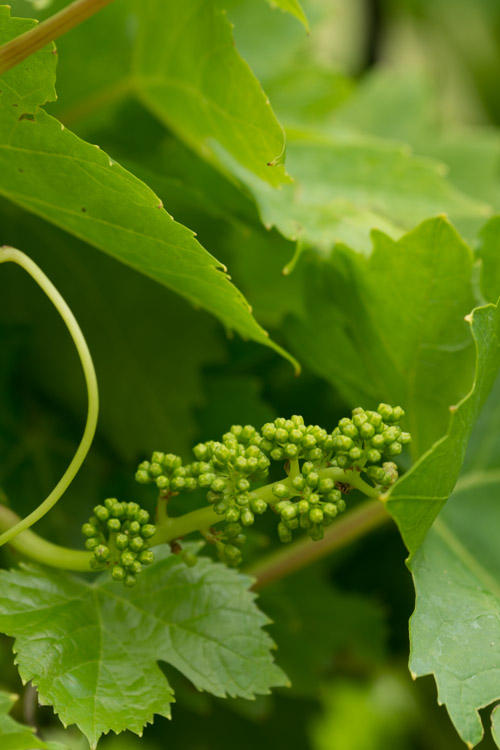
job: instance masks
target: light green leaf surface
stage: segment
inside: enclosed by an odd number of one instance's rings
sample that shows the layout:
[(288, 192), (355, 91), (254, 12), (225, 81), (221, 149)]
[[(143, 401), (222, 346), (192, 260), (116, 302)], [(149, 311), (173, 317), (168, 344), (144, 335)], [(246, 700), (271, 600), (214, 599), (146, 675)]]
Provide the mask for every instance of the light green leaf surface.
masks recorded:
[(444, 218), (425, 222), (396, 242), (378, 232), (373, 235), (373, 251), (368, 259), (348, 248), (338, 247), (328, 263), (317, 261), (305, 276), (306, 301), (304, 314), (295, 315), (287, 324), (290, 343), (301, 355), (302, 361), (336, 387), (350, 404), (374, 408), (381, 400), (401, 404), (407, 412), (406, 425), (412, 434), (412, 455), (418, 457), (446, 432), (449, 420), (449, 406), (457, 402), (470, 388), (473, 364), (472, 343), (464, 317), (474, 305), (471, 284), (473, 254)]
[(65, 750), (62, 744), (51, 742), (45, 742), (34, 735), (34, 729), (21, 724), (16, 721), (8, 715), (13, 705), (17, 702), (18, 696), (0, 692), (0, 737), (2, 750)]
[[(229, 328), (235, 328), (241, 335), (269, 344), (267, 333), (256, 323), (244, 298), (230, 282), (222, 266), (197, 242), (189, 229), (175, 222), (152, 191), (103, 152), (78, 138), (39, 107), (54, 96), (54, 71), (56, 59), (49, 46), (3, 76), (0, 98), (0, 194), (102, 250), (183, 295), (191, 302), (212, 312)], [(10, 18), (7, 6), (0, 6), (0, 40), (6, 40), (33, 26), (31, 21)]]
[[(483, 733), (479, 709), (500, 699), (500, 559), (497, 531), (500, 525), (500, 474), (498, 469), (468, 474), (461, 482), (434, 524), (422, 546), (410, 562), (416, 589), (416, 607), (410, 623), (411, 645), (410, 667), (415, 676), (434, 674), (438, 688), (438, 700), (445, 705), (460, 736), (471, 748), (481, 740)], [(500, 748), (497, 710), (493, 716), (494, 735)]]
[(278, 190), (274, 190), (249, 172), (242, 170), (233, 160), (231, 167), (255, 197), (264, 225), (275, 227), (288, 239), (302, 241), (324, 255), (328, 254), (336, 242), (343, 242), (367, 255), (370, 248), (370, 231), (377, 228), (395, 238), (430, 216), (445, 213), (458, 228), (477, 228), (492, 213), (489, 206), (463, 194), (445, 178), (441, 163), (413, 155), (407, 147), (365, 135), (347, 134), (324, 135), (289, 131), (287, 141), (287, 169), (295, 182)]
[(253, 594), (248, 591), (251, 579), (202, 557), (194, 568), (189, 568), (166, 548), (156, 548), (156, 562), (144, 571), (133, 589), (128, 590), (104, 577), (90, 585), (82, 579), (29, 566), (0, 574), (0, 630), (15, 638), (16, 659), (21, 677), (37, 685), (41, 701), (52, 704), (64, 724), (77, 724), (94, 746), (103, 733), (128, 729), (137, 733), (157, 714), (169, 717), (173, 692), (158, 663), (163, 662), (181, 671), (197, 688), (217, 695), (250, 698), (287, 682), (285, 675), (274, 663), (271, 656), (272, 640), (262, 629), (268, 620), (255, 606)]
[(308, 24), (306, 16), (302, 7), (299, 0), (269, 0), (272, 7), (276, 7), (282, 10), (290, 13), (300, 20), (308, 30)]
[(469, 393), (457, 404), (450, 404), (451, 415), (447, 434), (428, 450), (396, 484), (387, 497), (386, 507), (396, 521), (406, 544), (411, 553), (415, 552), (422, 542), (429, 528), (453, 490), (462, 466), (468, 441), (472, 428), (484, 402), (493, 385), (500, 366), (500, 312), (497, 306), (490, 304), (473, 310), (469, 321), (476, 348), (476, 361), (474, 377)]
[(239, 56), (234, 45), (231, 26), (224, 11), (212, 0), (186, 0), (181, 3), (171, 0), (142, 0), (138, 20), (138, 30), (133, 62), (133, 75), (136, 81), (136, 92), (145, 105), (190, 145), (208, 159), (218, 149), (226, 151), (240, 164), (271, 185), (278, 185), (287, 179), (282, 164), (284, 157), (284, 134), (259, 83), (244, 60)]

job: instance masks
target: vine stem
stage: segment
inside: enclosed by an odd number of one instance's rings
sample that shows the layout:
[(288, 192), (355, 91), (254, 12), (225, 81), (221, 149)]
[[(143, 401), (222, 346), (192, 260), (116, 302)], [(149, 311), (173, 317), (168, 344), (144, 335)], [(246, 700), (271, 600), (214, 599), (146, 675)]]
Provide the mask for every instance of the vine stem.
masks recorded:
[(0, 47), (0, 75), (4, 73), (31, 55), (84, 21), (112, 2), (114, 0), (75, 0), (66, 7), (33, 28), (1, 46)]
[(89, 450), (95, 434), (99, 407), (98, 386), (93, 362), (86, 342), (82, 332), (72, 312), (56, 288), (38, 266), (26, 255), (20, 251), (11, 247), (4, 246), (0, 248), (0, 263), (7, 262), (12, 262), (20, 266), (30, 275), (51, 301), (61, 316), (72, 338), (81, 362), (87, 390), (88, 400), (87, 418), (83, 435), (80, 443), (69, 465), (59, 481), (47, 497), (36, 509), (23, 519), (18, 521), (0, 535), (0, 547), (6, 543), (11, 542), (20, 532), (24, 531), (38, 521), (54, 506), (64, 493), (78, 472)]
[(307, 539), (300, 540), (272, 554), (267, 558), (246, 569), (245, 572), (257, 579), (253, 587), (257, 590), (276, 581), (294, 572), (343, 547), (378, 527), (388, 522), (391, 518), (382, 502), (378, 500), (369, 500), (361, 504), (348, 513), (344, 517), (328, 528), (322, 540), (314, 541)]

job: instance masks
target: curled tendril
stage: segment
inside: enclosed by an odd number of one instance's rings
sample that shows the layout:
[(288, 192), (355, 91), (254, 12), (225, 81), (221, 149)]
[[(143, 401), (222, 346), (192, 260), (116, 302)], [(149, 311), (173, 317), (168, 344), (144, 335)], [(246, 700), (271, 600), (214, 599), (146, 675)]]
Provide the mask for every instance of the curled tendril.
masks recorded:
[(12, 262), (23, 268), (32, 278), (47, 296), (61, 316), (71, 336), (77, 351), (82, 367), (86, 385), (88, 398), (87, 418), (83, 435), (79, 445), (70, 463), (59, 481), (43, 502), (27, 516), (0, 535), (0, 546), (6, 544), (23, 531), (29, 528), (38, 521), (58, 502), (77, 474), (90, 448), (95, 434), (97, 423), (99, 404), (97, 380), (93, 363), (85, 338), (73, 314), (65, 301), (56, 288), (38, 266), (24, 253), (14, 248), (5, 246), (0, 248), (0, 263), (7, 262)]

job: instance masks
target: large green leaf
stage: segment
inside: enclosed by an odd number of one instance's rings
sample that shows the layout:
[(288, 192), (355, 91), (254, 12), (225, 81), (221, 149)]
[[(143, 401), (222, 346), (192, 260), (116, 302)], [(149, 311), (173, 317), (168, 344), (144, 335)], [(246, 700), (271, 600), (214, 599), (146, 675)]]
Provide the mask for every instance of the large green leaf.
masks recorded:
[(219, 149), (227, 151), (243, 166), (272, 186), (287, 180), (281, 163), (284, 157), (284, 135), (258, 82), (235, 48), (230, 24), (224, 13), (213, 0), (187, 0), (181, 3), (171, 0), (142, 0), (138, 20), (139, 24), (133, 62), (133, 75), (136, 93), (152, 111), (190, 145), (208, 157)]
[[(50, 46), (2, 76), (0, 120), (0, 194), (81, 238), (186, 297), (189, 301), (214, 313), (227, 327), (236, 329), (241, 335), (269, 344), (268, 335), (255, 321), (245, 300), (230, 282), (223, 268), (195, 239), (191, 231), (174, 221), (165, 210), (160, 200), (150, 189), (97, 148), (81, 140), (39, 107), (54, 96), (54, 71), (56, 59)], [(32, 21), (10, 18), (7, 6), (0, 6), (0, 40), (7, 40), (31, 27)]]
[(424, 543), (412, 559), (410, 566), (414, 577), (416, 592), (416, 608), (411, 620), (411, 650), (410, 667), (415, 676), (434, 674), (438, 688), (438, 700), (445, 705), (461, 737), (471, 747), (481, 740), (483, 732), (479, 709), (500, 699), (500, 556), (496, 531), (500, 523), (500, 475), (497, 469), (469, 474), (461, 481), (452, 497), (435, 522)]
[(262, 629), (268, 619), (255, 607), (254, 596), (248, 590), (251, 579), (203, 557), (194, 568), (189, 568), (166, 548), (156, 549), (156, 562), (142, 573), (135, 588), (129, 591), (103, 577), (91, 585), (82, 579), (30, 566), (0, 574), (0, 630), (14, 637), (19, 670), (23, 680), (32, 680), (38, 689), (41, 701), (51, 703), (65, 725), (76, 723), (94, 746), (103, 733), (128, 729), (139, 734), (155, 713), (169, 717), (173, 691), (158, 664), (163, 661), (181, 671), (197, 688), (217, 695), (250, 698), (287, 682), (285, 675), (274, 663), (271, 656), (272, 640)]
[(374, 227), (395, 238), (429, 216), (445, 213), (459, 227), (471, 235), (491, 212), (489, 206), (463, 194), (446, 179), (438, 162), (413, 155), (407, 147), (364, 135), (333, 133), (329, 135), (296, 131), (287, 133), (287, 168), (295, 182), (277, 191), (232, 161), (232, 169), (252, 192), (259, 208), (263, 222), (267, 227), (276, 226), (287, 239), (300, 240), (324, 254), (328, 253), (336, 242), (343, 242), (368, 254), (370, 244), (369, 235)]
[(58, 743), (50, 742), (44, 742), (34, 735), (34, 729), (21, 724), (16, 721), (8, 715), (13, 705), (16, 703), (18, 696), (0, 692), (0, 736), (2, 744), (2, 750), (64, 750), (64, 747)]
[(418, 548), (437, 515), (452, 492), (460, 472), (471, 430), (497, 375), (500, 364), (500, 312), (497, 305), (491, 304), (474, 309), (469, 318), (469, 323), (476, 348), (476, 359), (475, 372), (469, 392), (460, 402), (450, 405), (450, 418), (448, 432), (430, 448), (396, 484), (386, 498), (387, 508), (396, 521), (406, 544), (412, 554)]
[(279, 8), (282, 10), (290, 13), (300, 20), (307, 29), (308, 27), (307, 19), (299, 1), (300, 0), (269, 0), (271, 6)]
[(378, 232), (373, 234), (373, 251), (368, 259), (347, 248), (337, 247), (329, 262), (312, 262), (305, 277), (306, 297), (305, 312), (286, 322), (291, 346), (301, 353), (301, 359), (338, 389), (350, 404), (372, 406), (383, 400), (401, 404), (407, 410), (407, 424), (413, 436), (412, 450), (414, 457), (419, 456), (446, 432), (449, 419), (448, 407), (459, 400), (469, 389), (473, 362), (472, 344), (464, 317), (474, 305), (471, 284), (472, 254), (451, 226), (443, 218), (426, 221), (396, 242)]

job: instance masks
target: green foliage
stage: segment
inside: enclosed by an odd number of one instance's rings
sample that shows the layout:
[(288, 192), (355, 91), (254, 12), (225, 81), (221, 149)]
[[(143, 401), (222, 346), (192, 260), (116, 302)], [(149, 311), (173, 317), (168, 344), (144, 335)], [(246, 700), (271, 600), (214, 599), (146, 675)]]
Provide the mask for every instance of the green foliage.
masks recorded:
[[(152, 191), (98, 148), (80, 139), (40, 108), (55, 97), (55, 57), (51, 48), (44, 48), (35, 58), (6, 73), (0, 121), (0, 136), (2, 143), (0, 191), (4, 196), (180, 293), (193, 303), (204, 307), (219, 316), (228, 327), (236, 329), (243, 335), (269, 343), (266, 333), (257, 325), (244, 298), (229, 282), (224, 269), (195, 240), (192, 232), (175, 222)], [(0, 41), (6, 41), (33, 26), (31, 21), (11, 18), (7, 6), (0, 7)], [(170, 262), (163, 262), (166, 254)]]
[(0, 736), (2, 740), (2, 747), (6, 750), (63, 750), (66, 746), (53, 742), (45, 742), (34, 736), (34, 729), (30, 727), (20, 724), (8, 715), (13, 705), (16, 703), (18, 696), (0, 692)]
[[(76, 723), (94, 747), (102, 733), (129, 729), (139, 734), (155, 713), (169, 717), (173, 691), (157, 663), (165, 662), (179, 670), (199, 689), (221, 696), (229, 695), (250, 698), (287, 681), (270, 656), (272, 641), (262, 628), (268, 620), (254, 605), (254, 595), (248, 592), (249, 579), (205, 558), (194, 568), (187, 567), (174, 555), (163, 549), (156, 552), (156, 561), (144, 570), (133, 589), (128, 590), (104, 577), (93, 585), (65, 574), (27, 566), (18, 571), (2, 572), (0, 580), (0, 629), (16, 638), (15, 647), (20, 675), (37, 686), (41, 702), (51, 702), (64, 724)], [(43, 639), (38, 631), (43, 616)]]

